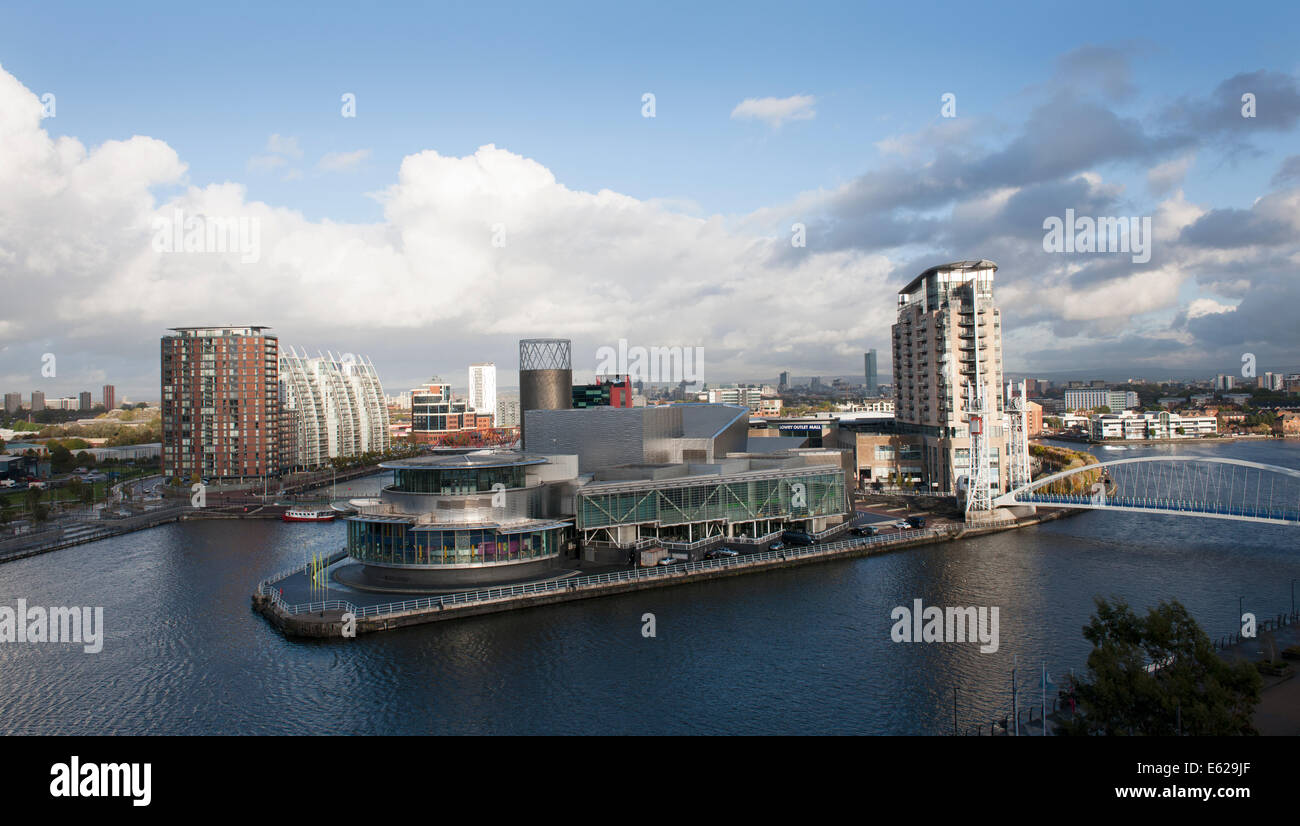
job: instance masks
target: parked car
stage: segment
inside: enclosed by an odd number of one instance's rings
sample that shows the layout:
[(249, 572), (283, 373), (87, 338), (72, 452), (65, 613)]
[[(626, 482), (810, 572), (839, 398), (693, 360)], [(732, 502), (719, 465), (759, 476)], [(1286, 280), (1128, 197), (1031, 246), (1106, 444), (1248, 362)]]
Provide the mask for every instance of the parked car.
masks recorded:
[(768, 547), (768, 551), (781, 551), (785, 549), (785, 544), (779, 541), (776, 541), (771, 543)]
[(674, 564), (678, 561), (675, 557), (669, 556), (662, 559), (657, 564), (661, 566), (666, 566)]
[(714, 552), (716, 556), (730, 558), (739, 556), (739, 552), (729, 548), (723, 547), (715, 550)]
[(912, 527), (907, 521), (903, 520), (899, 520), (892, 525), (899, 530), (906, 530)]
[(803, 531), (789, 530), (782, 533), (782, 540), (788, 544), (806, 546), (814, 544), (815, 540), (811, 535)]
[(851, 528), (850, 533), (856, 536), (873, 536), (877, 534), (879, 530), (875, 527), (870, 525), (859, 525)]
[(912, 528), (921, 528), (925, 527), (926, 521), (924, 517), (920, 516), (910, 516), (905, 520)]

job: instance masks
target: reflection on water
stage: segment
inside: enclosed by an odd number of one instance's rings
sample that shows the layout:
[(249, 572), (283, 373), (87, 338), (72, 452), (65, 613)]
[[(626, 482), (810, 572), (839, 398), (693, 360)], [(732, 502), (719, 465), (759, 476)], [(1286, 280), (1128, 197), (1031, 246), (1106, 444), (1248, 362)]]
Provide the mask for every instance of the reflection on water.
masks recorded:
[[(949, 733), (956, 686), (960, 725), (986, 722), (1008, 706), (1013, 657), (1023, 666), (1029, 702), (1036, 702), (1039, 662), (1056, 674), (1083, 667), (1088, 648), (1080, 633), (1096, 595), (1120, 595), (1141, 608), (1168, 597), (1182, 600), (1212, 635), (1232, 631), (1240, 595), (1250, 610), (1269, 615), (1288, 610), (1290, 580), (1300, 576), (1297, 529), (1209, 519), (1120, 513), (1088, 513), (1042, 527), (886, 555), (388, 632), (346, 641), (290, 642), (250, 610), (249, 595), (257, 580), (317, 552), (342, 547), (343, 524), (290, 524), (268, 521), (207, 521), (169, 525), (0, 566), (0, 603), (104, 606), (106, 631), (103, 653), (91, 655), (72, 645), (0, 644), (0, 733)], [(927, 605), (1000, 607), (1000, 648), (982, 655), (977, 644), (896, 644), (890, 641), (890, 610), (919, 598)], [(1197, 452), (1300, 468), (1300, 444), (1269, 443), (1140, 448), (1146, 451)], [(641, 615), (656, 614), (658, 638), (641, 637)], [(367, 482), (353, 481), (339, 495), (365, 495)]]

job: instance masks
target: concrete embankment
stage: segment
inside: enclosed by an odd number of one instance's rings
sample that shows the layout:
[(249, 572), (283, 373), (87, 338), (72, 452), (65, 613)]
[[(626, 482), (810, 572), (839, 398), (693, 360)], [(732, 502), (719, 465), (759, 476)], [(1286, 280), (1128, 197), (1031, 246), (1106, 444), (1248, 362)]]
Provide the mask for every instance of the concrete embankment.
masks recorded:
[[(355, 632), (359, 634), (455, 619), (712, 580), (829, 561), (889, 553), (920, 546), (1031, 526), (1078, 512), (1060, 509), (1008, 522), (885, 541), (844, 542), (828, 548), (791, 548), (785, 556), (756, 555), (709, 563), (694, 563), (637, 578), (591, 582), (601, 577), (581, 577), (549, 583), (546, 589), (527, 593), (506, 593), (482, 592), (487, 598), (459, 602), (455, 595), (442, 599), (411, 600), (421, 604), (403, 610), (400, 603), (393, 603), (394, 609), (380, 614), (355, 617)], [(346, 607), (335, 602), (322, 610), (290, 612), (271, 590), (253, 594), (252, 607), (288, 636), (323, 638), (340, 638), (344, 632)], [(501, 592), (520, 589), (501, 588)]]

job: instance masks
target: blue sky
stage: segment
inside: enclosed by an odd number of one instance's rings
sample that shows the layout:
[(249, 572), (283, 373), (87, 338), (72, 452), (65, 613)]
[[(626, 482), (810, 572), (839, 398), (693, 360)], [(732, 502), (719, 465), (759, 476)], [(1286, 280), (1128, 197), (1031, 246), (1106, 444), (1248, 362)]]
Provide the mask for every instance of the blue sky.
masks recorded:
[[(1007, 186), (1061, 184), (1085, 172), (1123, 190), (1102, 200), (1121, 214), (1151, 214), (1169, 193), (1151, 193), (1147, 175), (1156, 164), (1190, 158), (1174, 185), (1188, 203), (1232, 217), (1276, 189), (1279, 169), (1300, 145), (1292, 115), (1266, 129), (1194, 135), (1203, 113), (1172, 123), (1174, 110), (1207, 111), (1222, 83), (1261, 71), (1286, 88), (1300, 73), (1300, 15), (1289, 5), (1123, 3), (878, 4), (543, 4), (29, 4), (0, 10), (0, 66), (32, 94), (56, 93), (58, 115), (39, 124), (51, 139), (72, 137), (92, 152), (106, 142), (147, 135), (173, 149), (185, 171), (148, 186), (157, 206), (227, 181), (244, 187), (243, 201), (296, 212), (309, 224), (386, 227), (406, 238), (376, 195), (397, 186), (403, 159), (430, 150), (445, 158), (469, 158), (487, 144), (545, 167), (566, 190), (595, 194), (605, 189), (684, 217), (719, 220), (732, 230), (778, 239), (805, 209), (812, 239), (839, 237), (823, 253), (858, 255), (857, 266), (827, 258), (825, 268), (849, 280), (864, 275), (864, 294), (882, 296), (924, 264), (1002, 252), (996, 243), (953, 246), (919, 231), (866, 242), (853, 241), (854, 218), (836, 212), (835, 193), (850, 194), (866, 177), (927, 168), (926, 152), (971, 160), (1044, 135), (1025, 127), (1050, 102), (1079, 99), (1143, 127), (1143, 145), (1102, 152), (1081, 166)], [(1008, 368), (1043, 371), (1093, 367), (1070, 357), (1108, 340), (1119, 352), (1155, 338), (1188, 314), (1237, 306), (1246, 287), (1184, 261), (1173, 285), (1133, 314), (1105, 318), (1029, 317), (1019, 349), (1008, 346)], [(717, 353), (721, 379), (770, 377), (786, 366), (797, 374), (855, 373), (867, 346), (886, 350), (887, 316), (873, 310), (870, 323), (839, 329), (856, 340), (846, 347), (805, 345), (775, 355), (733, 329), (712, 328), (701, 342)], [(431, 312), (439, 370), (458, 376), (467, 362), (489, 357), (508, 364), (512, 338), (551, 330), (505, 331), (498, 323)], [(812, 97), (814, 117), (779, 124), (730, 116), (742, 99)], [(1133, 359), (1133, 369), (1212, 369), (1234, 345), (1221, 336), (1156, 361)], [(947, 221), (965, 194), (891, 216), (911, 226)], [(344, 350), (304, 320), (259, 317), (300, 337), (306, 346)], [(950, 127), (939, 117), (940, 95), (955, 93), (961, 134), (922, 139), (927, 130)], [(127, 348), (105, 373), (128, 368), (144, 383), (149, 348)], [(604, 344), (619, 330), (577, 318), (564, 334)], [(398, 386), (431, 371), (393, 354), (385, 380)], [(1013, 284), (1039, 265), (1004, 251), (1001, 277)], [(340, 117), (340, 95), (357, 95), (357, 118)], [(904, 158), (881, 147), (900, 140), (921, 154)], [(343, 168), (322, 169), (323, 157), (359, 156)], [(1274, 246), (1256, 265), (1268, 268), (1287, 258)], [(640, 115), (645, 92), (656, 95), (655, 118)], [(1068, 148), (1078, 126), (1046, 137)], [(66, 345), (88, 353), (98, 332)], [(631, 334), (652, 338), (657, 327), (628, 324)], [(156, 318), (185, 316), (183, 300)], [(803, 285), (808, 279), (784, 272), (773, 277)], [(871, 256), (889, 260), (882, 273)]]

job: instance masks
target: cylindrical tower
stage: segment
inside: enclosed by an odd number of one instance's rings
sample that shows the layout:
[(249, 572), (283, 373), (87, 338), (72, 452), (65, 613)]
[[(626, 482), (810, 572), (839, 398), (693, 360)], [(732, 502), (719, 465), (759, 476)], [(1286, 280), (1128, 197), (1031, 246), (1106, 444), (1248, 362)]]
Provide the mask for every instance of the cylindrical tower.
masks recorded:
[(572, 407), (572, 382), (571, 341), (566, 339), (528, 339), (520, 341), (519, 360), (520, 422), (521, 443), (524, 450), (527, 446), (525, 426), (527, 410), (541, 410), (568, 409)]

